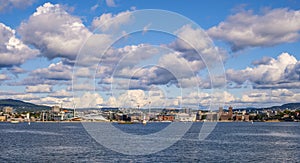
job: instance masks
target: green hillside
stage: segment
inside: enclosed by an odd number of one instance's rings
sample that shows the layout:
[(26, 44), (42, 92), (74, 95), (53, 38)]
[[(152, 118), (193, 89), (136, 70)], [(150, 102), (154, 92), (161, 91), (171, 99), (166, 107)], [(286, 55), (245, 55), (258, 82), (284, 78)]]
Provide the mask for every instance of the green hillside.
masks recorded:
[(39, 105), (34, 104), (18, 100), (10, 99), (0, 99), (0, 109), (2, 110), (3, 107), (8, 106), (13, 107), (16, 112), (31, 111), (37, 111), (46, 110), (50, 110), (50, 108), (49, 106)]

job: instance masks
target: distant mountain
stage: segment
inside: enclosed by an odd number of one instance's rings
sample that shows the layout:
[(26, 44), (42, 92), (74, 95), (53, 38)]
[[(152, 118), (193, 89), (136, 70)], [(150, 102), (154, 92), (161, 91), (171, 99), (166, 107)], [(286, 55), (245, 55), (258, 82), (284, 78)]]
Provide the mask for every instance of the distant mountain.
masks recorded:
[(266, 109), (275, 110), (282, 110), (289, 109), (294, 110), (294, 109), (298, 110), (296, 109), (300, 110), (300, 103), (286, 103), (288, 104), (284, 104), (280, 106), (275, 106), (260, 108), (251, 107), (245, 108), (236, 108), (232, 110), (262, 110)]
[(289, 109), (293, 109), (291, 110), (295, 109), (299, 109), (300, 111), (300, 103), (286, 103), (288, 104), (284, 104), (280, 106), (273, 106), (269, 108), (272, 109), (278, 109), (283, 110), (288, 108)]
[(16, 112), (30, 111), (34, 111), (49, 110), (51, 109), (51, 107), (42, 105), (38, 105), (22, 101), (18, 100), (10, 99), (0, 99), (0, 110), (4, 109), (3, 108), (3, 107), (8, 106), (13, 107)]

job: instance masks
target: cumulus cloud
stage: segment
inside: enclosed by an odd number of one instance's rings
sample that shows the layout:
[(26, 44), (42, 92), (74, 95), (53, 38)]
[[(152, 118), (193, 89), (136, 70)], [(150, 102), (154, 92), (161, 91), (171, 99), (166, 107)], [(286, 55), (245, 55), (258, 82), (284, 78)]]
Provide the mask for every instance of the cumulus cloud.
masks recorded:
[(10, 10), (14, 8), (18, 8), (22, 9), (32, 5), (33, 4), (35, 0), (25, 0), (27, 1), (21, 0), (0, 0), (0, 12), (6, 11)]
[[(25, 100), (26, 98), (26, 101), (31, 102), (37, 104), (52, 106), (55, 105), (62, 105), (63, 108), (75, 108), (73, 107), (80, 108), (93, 108), (97, 107), (102, 104), (103, 104), (103, 99), (99, 94), (95, 93), (86, 92), (80, 96), (74, 98), (69, 96), (69, 94), (62, 90), (58, 91), (57, 91), (52, 94), (54, 96), (35, 96), (29, 93), (27, 97), (26, 94), (18, 96), (20, 97), (23, 96), (23, 98), (18, 98), (22, 100)], [(58, 95), (62, 93), (63, 95)], [(0, 96), (1, 98), (1, 94)]]
[(27, 86), (26, 87), (26, 92), (29, 93), (48, 93), (52, 92), (52, 86), (44, 84), (43, 85)]
[(24, 42), (32, 45), (41, 51), (43, 55), (50, 59), (54, 58), (59, 57), (67, 58), (72, 60), (75, 59), (79, 49), (83, 43), (91, 34), (91, 33), (83, 24), (80, 18), (70, 15), (61, 5), (57, 4), (52, 4), (48, 2), (41, 6), (37, 8), (36, 12), (32, 14), (28, 20), (22, 22), (18, 30)]
[(10, 78), (5, 74), (0, 74), (0, 81), (8, 80)]
[(51, 97), (62, 98), (67, 98), (68, 97), (69, 98), (73, 96), (72, 93), (63, 89), (61, 90), (59, 90), (54, 92), (48, 95)]
[(30, 75), (33, 76), (39, 77), (40, 79), (57, 80), (71, 80), (72, 78), (72, 67), (68, 65), (65, 65), (61, 62), (57, 62), (59, 63), (54, 63), (50, 64), (47, 68), (43, 68), (37, 69), (32, 71)]
[[(189, 72), (190, 77), (197, 75), (201, 70), (208, 69), (210, 72), (210, 82), (214, 84), (209, 86), (218, 87), (224, 87), (226, 82), (225, 83), (225, 78), (223, 62), (225, 62), (227, 58), (227, 53), (223, 50), (215, 46), (210, 38), (204, 30), (194, 28), (190, 25), (186, 25), (181, 28), (174, 33), (179, 37), (175, 41), (168, 45), (170, 47), (178, 52), (180, 57), (181, 63), (186, 63), (185, 66), (181, 64), (176, 69), (182, 68), (188, 70), (189, 68), (190, 74)], [(207, 87), (209, 84), (202, 82), (202, 87)], [(167, 60), (165, 61), (171, 62), (171, 60)]]
[[(204, 64), (200, 56), (197, 53), (198, 58), (191, 59), (185, 52), (175, 51), (164, 46), (152, 46), (145, 44), (141, 44), (137, 45), (132, 45), (117, 49), (112, 49), (104, 56), (103, 56), (97, 72), (97, 77), (99, 77), (99, 84), (112, 84), (119, 85), (117, 89), (139, 89), (146, 90), (153, 85), (167, 85), (169, 86), (173, 84), (179, 87), (187, 88), (198, 87), (206, 88), (211, 87), (211, 81), (200, 81), (197, 75), (204, 68)], [(216, 58), (220, 57), (211, 51), (206, 49), (202, 49), (209, 59), (213, 54)], [(213, 45), (207, 45), (202, 48), (209, 48)], [(112, 83), (111, 77), (114, 77), (114, 83)], [(199, 44), (197, 48), (201, 48)]]
[(211, 28), (207, 31), (210, 36), (216, 39), (224, 40), (230, 44), (233, 51), (237, 51), (249, 47), (262, 47), (271, 46), (283, 43), (291, 42), (295, 42), (299, 39), (300, 25), (300, 10), (292, 10), (285, 8), (279, 8), (277, 9), (269, 10), (265, 11), (261, 14), (254, 14), (253, 11), (243, 11), (230, 16), (226, 20)]
[(113, 0), (106, 0), (106, 2), (107, 6), (112, 7), (116, 7), (115, 1)]
[(182, 53), (178, 53), (176, 52), (174, 53), (170, 53), (163, 56), (159, 59), (158, 64), (158, 65), (163, 67), (167, 69), (172, 73), (178, 78), (180, 79), (180, 78), (193, 76), (195, 74), (200, 70), (202, 65), (201, 61), (197, 60), (191, 61), (186, 60), (183, 56), (182, 58)]
[[(194, 28), (190, 25), (186, 25), (181, 28), (174, 33), (180, 38), (170, 44), (169, 46), (177, 51), (182, 52), (182, 56), (188, 61), (202, 61), (202, 65), (198, 68), (204, 68), (210, 64), (216, 63), (216, 60), (220, 60), (220, 58), (223, 62), (227, 57), (225, 52), (214, 45), (213, 42), (207, 34), (206, 32), (200, 29), (196, 29)], [(206, 63), (203, 62), (204, 59)]]
[(1, 57), (0, 64), (0, 68), (3, 67), (7, 67), (18, 66), (22, 64), (27, 60), (35, 57), (38, 55), (39, 51), (35, 49), (32, 49), (26, 45), (14, 35), (16, 34), (15, 30), (14, 30), (7, 26), (2, 23), (0, 23), (0, 59)]
[(91, 7), (91, 11), (95, 11), (99, 6), (99, 4), (95, 4), (95, 5)]
[(18, 76), (16, 75), (24, 73), (27, 71), (19, 67), (15, 66), (14, 67), (8, 68), (9, 72), (10, 72), (15, 75)]
[(271, 57), (267, 57), (265, 55), (262, 59), (253, 61), (252, 64), (256, 66), (259, 65), (266, 65), (271, 64), (269, 63), (273, 60), (272, 59)]
[(94, 18), (92, 22), (92, 29), (96, 29), (96, 28), (102, 31), (114, 30), (119, 28), (122, 24), (125, 24), (131, 21), (132, 21), (133, 17), (132, 19), (131, 12), (129, 11), (123, 11), (125, 12), (121, 12), (116, 15), (114, 15), (111, 13), (109, 13), (103, 14), (99, 17)]
[(256, 90), (251, 92), (247, 94), (244, 94), (241, 99), (240, 102), (245, 103), (264, 103), (262, 104), (268, 103), (266, 104), (275, 103), (284, 103), (299, 102), (300, 98), (300, 94), (295, 92), (291, 90), (285, 89), (279, 89), (275, 90), (265, 91), (260, 90)]
[[(212, 101), (218, 101), (220, 106), (221, 106), (224, 104), (228, 104), (233, 102), (236, 100), (234, 96), (228, 92), (226, 91), (210, 93), (204, 92), (197, 92), (193, 91), (188, 94), (180, 98), (182, 101), (182, 105), (185, 106), (203, 106), (208, 107), (210, 106)], [(216, 108), (211, 108), (214, 109), (218, 109)], [(214, 105), (216, 105), (215, 103)]]
[(101, 106), (104, 102), (103, 98), (97, 93), (85, 92), (82, 96), (76, 97), (74, 98), (74, 102), (77, 108), (81, 108), (98, 107), (100, 104)]
[(160, 107), (162, 108), (174, 105), (172, 104), (173, 100), (172, 99), (168, 99), (163, 91), (159, 89), (153, 87), (146, 91), (139, 89), (131, 90), (127, 90), (121, 93), (120, 96), (116, 97), (112, 96), (107, 100), (106, 104), (109, 106), (129, 107), (136, 108)]
[[(159, 79), (155, 77), (154, 71), (158, 71), (153, 65), (158, 63), (150, 63), (153, 58), (158, 57), (158, 54), (161, 50), (157, 47), (144, 44), (140, 44), (138, 45), (131, 45), (116, 49), (112, 49), (105, 55), (101, 57), (100, 67), (98, 67), (96, 76), (99, 81), (98, 83), (101, 85), (106, 84), (115, 84), (121, 86), (118, 88), (127, 89), (140, 88), (147, 89), (146, 87), (152, 83), (150, 82)], [(126, 85), (124, 80), (131, 80), (130, 85)], [(146, 61), (150, 61), (145, 64)], [(166, 75), (166, 79), (164, 80), (168, 80)]]
[[(214, 63), (218, 60), (222, 63), (222, 59), (226, 58), (226, 54), (221, 50), (214, 46), (212, 41), (203, 30), (192, 28), (189, 24), (179, 29), (176, 33), (179, 37), (189, 41), (193, 45), (189, 45), (179, 38), (167, 46), (164, 45), (157, 47), (144, 44), (127, 46), (115, 50), (113, 49), (109, 51), (106, 55), (102, 57), (101, 66), (98, 73), (102, 78), (99, 84), (104, 83), (110, 74), (116, 79), (120, 78), (132, 80), (129, 85), (124, 84), (124, 81), (120, 82), (121, 89), (126, 85), (126, 89), (133, 88), (146, 90), (150, 85), (170, 85), (174, 84), (178, 86), (186, 87), (197, 87), (197, 74), (207, 66), (216, 67)], [(111, 65), (117, 65), (114, 69), (104, 67), (111, 67)], [(147, 61), (147, 65), (140, 67), (143, 63)], [(202, 83), (207, 87), (208, 83)], [(199, 54), (195, 51), (197, 50), (201, 53)], [(204, 57), (205, 63), (203, 60)]]
[(293, 56), (287, 53), (281, 53), (275, 60), (274, 58), (268, 59), (268, 62), (263, 61), (265, 60), (263, 57), (262, 61), (257, 61), (257, 63), (255, 67), (251, 68), (252, 67), (247, 67), (246, 69), (240, 70), (235, 70), (231, 69), (227, 70), (226, 75), (227, 73), (227, 79), (230, 81), (236, 82), (237, 84), (241, 84), (245, 81), (248, 80), (252, 83), (254, 84), (254, 88), (263, 88), (265, 84), (267, 86), (273, 85), (276, 86), (280, 86), (287, 85), (291, 83), (295, 83), (293, 85), (296, 83), (299, 83), (300, 77), (300, 69), (299, 71), (300, 66), (300, 62)]

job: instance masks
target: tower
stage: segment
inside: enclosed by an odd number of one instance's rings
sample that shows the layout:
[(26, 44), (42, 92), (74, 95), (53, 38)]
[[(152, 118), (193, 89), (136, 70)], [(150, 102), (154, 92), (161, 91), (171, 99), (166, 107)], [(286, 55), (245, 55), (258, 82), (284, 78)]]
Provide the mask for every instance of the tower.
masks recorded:
[(233, 116), (233, 107), (231, 105), (228, 109), (228, 119), (232, 120)]

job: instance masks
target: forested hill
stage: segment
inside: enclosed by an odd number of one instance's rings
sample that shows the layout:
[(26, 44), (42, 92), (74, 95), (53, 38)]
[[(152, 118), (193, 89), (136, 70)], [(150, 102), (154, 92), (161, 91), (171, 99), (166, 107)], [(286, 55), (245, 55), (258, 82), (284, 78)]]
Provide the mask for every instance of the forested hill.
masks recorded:
[(2, 110), (3, 107), (8, 106), (12, 107), (15, 109), (13, 110), (17, 112), (28, 111), (34, 111), (49, 110), (50, 108), (49, 106), (39, 105), (34, 104), (18, 100), (10, 99), (0, 99), (0, 109)]

